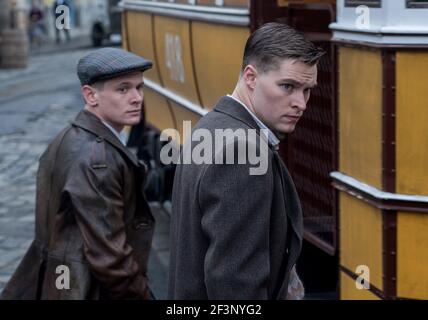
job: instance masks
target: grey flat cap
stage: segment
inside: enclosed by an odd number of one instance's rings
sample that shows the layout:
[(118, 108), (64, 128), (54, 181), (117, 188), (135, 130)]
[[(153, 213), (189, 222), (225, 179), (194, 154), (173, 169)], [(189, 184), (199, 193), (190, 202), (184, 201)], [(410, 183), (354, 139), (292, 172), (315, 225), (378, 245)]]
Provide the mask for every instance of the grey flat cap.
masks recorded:
[(152, 62), (145, 59), (133, 53), (117, 48), (103, 48), (92, 52), (79, 60), (77, 67), (77, 74), (82, 85), (91, 84), (101, 80), (105, 80), (113, 78), (136, 71), (144, 71), (152, 67)]

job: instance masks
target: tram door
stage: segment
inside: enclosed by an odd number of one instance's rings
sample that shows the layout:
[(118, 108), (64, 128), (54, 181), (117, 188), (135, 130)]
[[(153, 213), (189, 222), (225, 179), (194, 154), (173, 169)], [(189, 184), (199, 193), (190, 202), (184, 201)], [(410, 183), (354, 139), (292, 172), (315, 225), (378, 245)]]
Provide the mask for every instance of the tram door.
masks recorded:
[(337, 170), (337, 131), (335, 75), (336, 71), (336, 55), (331, 39), (332, 34), (328, 25), (336, 19), (336, 5), (334, 0), (331, 4), (308, 4), (296, 5), (290, 4), (287, 11), (286, 22), (303, 33), (316, 44), (324, 49), (328, 53), (321, 60), (318, 66), (318, 87), (312, 91), (310, 100), (306, 111), (295, 131), (282, 143), (281, 150), (283, 156), (292, 175), (301, 200), (304, 214), (304, 242), (301, 256), (297, 266), (309, 297), (314, 293), (321, 293), (320, 298), (338, 297), (338, 263), (337, 196), (328, 173)]

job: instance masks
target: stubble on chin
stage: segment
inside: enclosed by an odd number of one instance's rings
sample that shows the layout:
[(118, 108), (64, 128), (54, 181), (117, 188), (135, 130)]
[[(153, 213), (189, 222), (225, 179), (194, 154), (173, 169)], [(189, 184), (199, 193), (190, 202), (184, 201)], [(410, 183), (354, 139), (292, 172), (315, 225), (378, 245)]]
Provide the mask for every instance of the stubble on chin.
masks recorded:
[(277, 132), (274, 132), (277, 138), (281, 141), (283, 141), (286, 137), (287, 133), (280, 132), (276, 131)]

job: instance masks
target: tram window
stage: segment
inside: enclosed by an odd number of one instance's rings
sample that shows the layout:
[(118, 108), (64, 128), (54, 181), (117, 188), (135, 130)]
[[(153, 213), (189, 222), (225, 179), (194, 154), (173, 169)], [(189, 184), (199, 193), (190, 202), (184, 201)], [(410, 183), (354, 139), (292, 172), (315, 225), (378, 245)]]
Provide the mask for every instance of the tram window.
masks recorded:
[(345, 7), (357, 7), (361, 5), (365, 5), (369, 7), (378, 8), (382, 7), (381, 6), (381, 0), (345, 0)]
[(406, 7), (409, 8), (428, 8), (428, 1), (424, 0), (406, 0)]

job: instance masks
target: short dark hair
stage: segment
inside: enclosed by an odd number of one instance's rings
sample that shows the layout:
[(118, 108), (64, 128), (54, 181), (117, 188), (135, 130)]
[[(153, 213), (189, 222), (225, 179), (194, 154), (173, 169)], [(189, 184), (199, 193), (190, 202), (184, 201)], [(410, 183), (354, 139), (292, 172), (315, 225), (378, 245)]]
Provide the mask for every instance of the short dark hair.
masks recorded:
[(104, 90), (104, 86), (106, 82), (106, 80), (101, 80), (94, 82), (89, 85), (95, 88), (99, 91), (100, 91)]
[(263, 25), (253, 33), (250, 36), (247, 40), (244, 52), (242, 70), (243, 71), (247, 65), (252, 64), (262, 72), (266, 72), (278, 67), (280, 60), (287, 58), (296, 59), (309, 65), (315, 65), (325, 53), (323, 49), (316, 46), (301, 33), (285, 24), (281, 23), (272, 22)]

